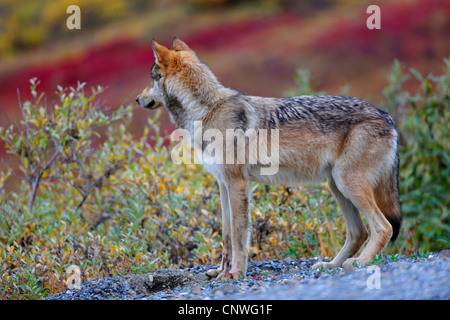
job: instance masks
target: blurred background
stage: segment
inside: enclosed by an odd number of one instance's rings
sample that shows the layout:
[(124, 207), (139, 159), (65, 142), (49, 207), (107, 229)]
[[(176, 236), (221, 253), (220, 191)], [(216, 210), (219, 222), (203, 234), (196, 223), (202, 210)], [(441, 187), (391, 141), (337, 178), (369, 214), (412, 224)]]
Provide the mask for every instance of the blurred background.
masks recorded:
[[(381, 9), (381, 30), (370, 30), (366, 27), (367, 9), (374, 1), (338, 0), (295, 1), (291, 0), (191, 0), (143, 1), (108, 0), (28, 1), (0, 0), (0, 107), (2, 111), (0, 122), (2, 126), (19, 116), (17, 87), (24, 101), (29, 97), (29, 79), (36, 76), (41, 82), (38, 91), (45, 91), (47, 100), (51, 104), (57, 86), (75, 86), (78, 81), (87, 83), (87, 87), (101, 85), (109, 88), (106, 93), (107, 104), (114, 108), (124, 104), (133, 104), (135, 96), (147, 85), (153, 58), (150, 43), (151, 38), (169, 46), (172, 35), (177, 35), (199, 54), (200, 59), (209, 65), (222, 83), (245, 94), (282, 97), (295, 85), (296, 68), (309, 69), (312, 83), (316, 89), (331, 94), (339, 94), (343, 85), (349, 85), (351, 95), (366, 99), (376, 105), (387, 82), (386, 77), (394, 59), (400, 59), (401, 63), (425, 73), (442, 71), (442, 59), (450, 53), (450, 2), (445, 0), (430, 0), (376, 1)], [(67, 30), (67, 6), (77, 4), (81, 10), (81, 30)], [(150, 113), (145, 110), (136, 110), (132, 128), (141, 131)], [(166, 114), (161, 116), (162, 129), (172, 129)], [(9, 121), (3, 116), (7, 112)]]

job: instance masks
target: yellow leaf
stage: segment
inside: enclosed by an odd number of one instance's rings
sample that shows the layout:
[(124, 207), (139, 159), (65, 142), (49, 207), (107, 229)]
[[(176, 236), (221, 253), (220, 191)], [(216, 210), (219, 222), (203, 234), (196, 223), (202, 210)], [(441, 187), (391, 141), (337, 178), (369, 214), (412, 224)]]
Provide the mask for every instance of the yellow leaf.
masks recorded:
[(89, 225), (85, 224), (77, 233), (77, 235), (80, 235), (83, 230)]
[(36, 143), (34, 139), (30, 138), (29, 141), (33, 147), (36, 147)]
[(35, 126), (39, 126), (39, 121), (36, 119), (31, 119), (27, 121), (29, 122), (35, 125)]

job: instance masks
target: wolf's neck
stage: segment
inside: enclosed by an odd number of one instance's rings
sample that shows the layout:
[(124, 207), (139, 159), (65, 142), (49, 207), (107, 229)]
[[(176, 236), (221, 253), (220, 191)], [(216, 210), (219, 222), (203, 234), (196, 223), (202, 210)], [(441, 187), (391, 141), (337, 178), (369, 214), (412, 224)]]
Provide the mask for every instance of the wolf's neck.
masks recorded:
[(234, 91), (223, 86), (212, 73), (209, 69), (203, 70), (190, 70), (189, 74), (186, 74), (184, 78), (188, 80), (167, 83), (166, 90), (165, 105), (171, 116), (172, 121), (180, 128), (188, 128), (192, 127), (194, 121), (202, 121), (218, 106)]

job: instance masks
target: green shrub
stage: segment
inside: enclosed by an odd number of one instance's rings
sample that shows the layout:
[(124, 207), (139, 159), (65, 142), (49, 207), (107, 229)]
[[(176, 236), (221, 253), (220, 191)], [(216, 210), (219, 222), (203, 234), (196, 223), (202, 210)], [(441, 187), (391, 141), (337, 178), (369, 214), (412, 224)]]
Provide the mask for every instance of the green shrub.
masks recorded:
[[(417, 86), (416, 93), (402, 92), (402, 84), (411, 76), (402, 74), (400, 64), (394, 64), (390, 86), (385, 90), (386, 106), (402, 106), (409, 107), (399, 126), (402, 136), (403, 144), (399, 146), (400, 160), (400, 187), (402, 211), (406, 219), (407, 232), (406, 236), (411, 246), (414, 242), (414, 250), (436, 250), (449, 247), (450, 241), (450, 221), (449, 212), (450, 198), (448, 178), (450, 174), (450, 137), (449, 133), (450, 113), (450, 91), (449, 87), (450, 67), (450, 59), (445, 59), (445, 67), (442, 75), (436, 76), (430, 74), (425, 77), (416, 70), (411, 68), (410, 73)], [(394, 86), (396, 90), (388, 90)]]

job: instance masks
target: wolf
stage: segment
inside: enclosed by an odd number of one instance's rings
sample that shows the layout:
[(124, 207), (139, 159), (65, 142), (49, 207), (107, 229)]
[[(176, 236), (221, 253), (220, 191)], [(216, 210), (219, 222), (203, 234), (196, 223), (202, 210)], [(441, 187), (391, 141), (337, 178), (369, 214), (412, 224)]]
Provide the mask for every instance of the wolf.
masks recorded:
[[(205, 164), (205, 168), (214, 175), (219, 187), (222, 213), (222, 238), (223, 246), (221, 266), (217, 269), (208, 270), (207, 274), (225, 280), (245, 277), (247, 268), (251, 225), (250, 213), (251, 193), (251, 182), (289, 186), (312, 182), (327, 181), (329, 189), (346, 220), (346, 238), (343, 247), (331, 262), (318, 262), (313, 268), (353, 268), (354, 264), (367, 265), (392, 240), (398, 236), (401, 220), (398, 175), (399, 171), (398, 134), (394, 121), (386, 112), (361, 99), (351, 97), (324, 95), (307, 95), (285, 98), (249, 96), (222, 85), (207, 65), (200, 61), (197, 55), (184, 41), (174, 36), (171, 50), (152, 39), (151, 43), (155, 60), (150, 72), (149, 85), (135, 98), (138, 104), (147, 109), (165, 108), (175, 126), (190, 131), (194, 137), (194, 122), (201, 121), (203, 127), (223, 131), (231, 129), (277, 131), (279, 140), (278, 157), (278, 170), (272, 175), (261, 175), (262, 163), (235, 163)], [(367, 240), (367, 244), (358, 257), (354, 257)], [(370, 230), (369, 234), (360, 214), (364, 216)], [(208, 144), (201, 141), (199, 148), (204, 149)], [(226, 142), (237, 144), (235, 139)]]

